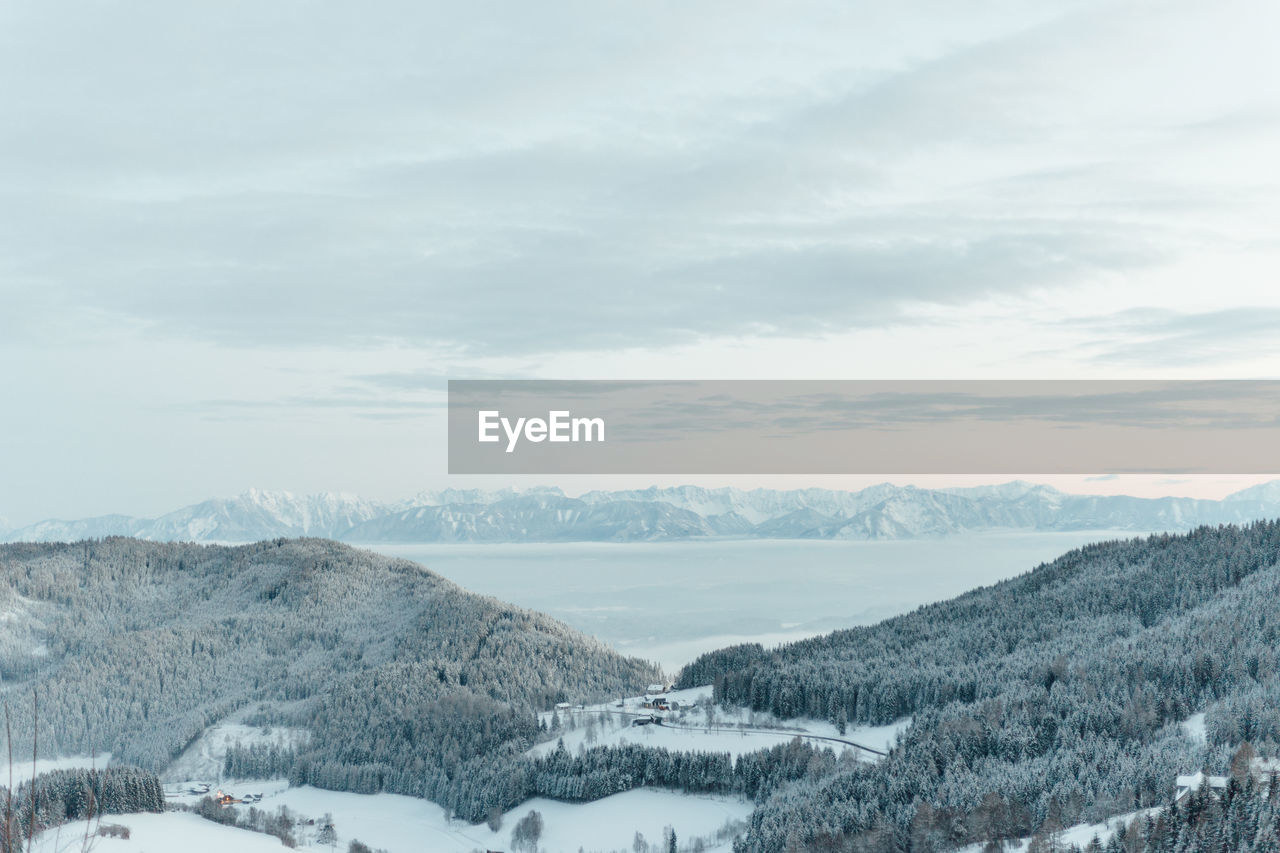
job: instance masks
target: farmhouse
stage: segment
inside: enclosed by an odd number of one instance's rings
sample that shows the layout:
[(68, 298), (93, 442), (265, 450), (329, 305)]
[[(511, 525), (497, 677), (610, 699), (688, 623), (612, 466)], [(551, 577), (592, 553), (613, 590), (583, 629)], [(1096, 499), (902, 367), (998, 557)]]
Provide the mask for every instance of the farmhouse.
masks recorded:
[[(1226, 790), (1231, 778), (1227, 776), (1213, 776), (1198, 772), (1190, 775), (1178, 775), (1175, 780), (1175, 801), (1180, 802), (1203, 785), (1207, 785), (1211, 793), (1218, 795)], [(1275, 778), (1280, 776), (1280, 759), (1270, 759), (1254, 758), (1248, 763), (1249, 771), (1258, 784), (1265, 787)]]
[(1177, 776), (1175, 782), (1175, 801), (1180, 802), (1192, 793), (1200, 789), (1202, 785), (1207, 784), (1210, 790), (1216, 794), (1223, 792), (1228, 787), (1229, 776), (1208, 776), (1201, 771), (1194, 774)]
[(235, 804), (239, 804), (244, 801), (239, 799), (228, 793), (219, 790), (216, 793), (214, 800), (217, 805), (225, 807)]

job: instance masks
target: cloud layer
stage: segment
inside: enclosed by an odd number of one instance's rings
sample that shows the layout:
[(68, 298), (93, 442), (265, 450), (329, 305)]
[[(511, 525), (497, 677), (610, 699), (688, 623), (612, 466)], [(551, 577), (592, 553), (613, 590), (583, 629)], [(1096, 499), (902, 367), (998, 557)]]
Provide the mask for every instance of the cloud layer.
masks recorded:
[(7, 8), (0, 52), (5, 122), (0, 132), (0, 187), (11, 221), (0, 237), (5, 335), (85, 334), (104, 325), (221, 344), (348, 345), (396, 341), (486, 355), (681, 343), (710, 336), (814, 334), (909, 321), (917, 309), (1073, 286), (1172, 261), (1190, 245), (1248, 242), (1249, 233), (1222, 234), (1221, 223), (1257, 204), (1238, 150), (1274, 133), (1274, 88), (1262, 74), (1264, 4), (1117, 9), (1113, 4), (934, 3), (895, 12), (813, 2), (788, 8), (737, 4), (454, 6), (401, 2), (347, 4), (87, 4), (74, 16), (29, 3)]

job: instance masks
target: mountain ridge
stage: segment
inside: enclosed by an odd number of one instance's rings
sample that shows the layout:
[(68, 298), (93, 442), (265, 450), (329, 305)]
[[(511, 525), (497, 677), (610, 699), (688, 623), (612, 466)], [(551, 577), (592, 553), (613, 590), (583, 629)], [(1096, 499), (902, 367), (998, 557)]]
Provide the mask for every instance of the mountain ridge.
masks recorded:
[(647, 541), (721, 537), (877, 540), (931, 538), (996, 530), (1059, 531), (1102, 529), (1140, 532), (1185, 530), (1204, 524), (1242, 523), (1280, 515), (1280, 481), (1257, 485), (1216, 500), (1176, 497), (1146, 498), (1065, 493), (1043, 484), (1016, 481), (988, 486), (933, 489), (882, 483), (855, 492), (815, 488), (791, 490), (719, 488), (685, 486), (590, 492), (571, 498), (554, 486), (491, 491), (447, 489), (388, 503), (334, 491), (310, 495), (253, 489), (231, 498), (213, 498), (149, 519), (114, 514), (74, 520), (51, 519), (0, 533), (0, 541), (74, 541), (119, 535), (154, 541), (247, 542), (284, 537), (319, 537), (366, 544), (405, 542)]

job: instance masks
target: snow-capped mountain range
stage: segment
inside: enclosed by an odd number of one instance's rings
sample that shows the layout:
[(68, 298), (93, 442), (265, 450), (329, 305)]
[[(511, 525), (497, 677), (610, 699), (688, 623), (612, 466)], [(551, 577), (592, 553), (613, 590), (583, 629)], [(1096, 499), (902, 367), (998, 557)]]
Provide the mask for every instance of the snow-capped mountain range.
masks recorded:
[(817, 489), (787, 490), (681, 487), (617, 491), (593, 491), (574, 498), (553, 487), (492, 491), (451, 489), (421, 493), (403, 502), (383, 503), (337, 492), (300, 496), (287, 492), (251, 490), (235, 497), (211, 499), (152, 519), (113, 515), (76, 520), (49, 520), (0, 533), (0, 541), (66, 541), (122, 535), (152, 540), (212, 542), (241, 542), (282, 537), (311, 536), (366, 543), (411, 542), (636, 541), (716, 537), (851, 539), (906, 539), (1003, 529), (1038, 531), (1092, 530), (1177, 531), (1203, 524), (1238, 523), (1280, 515), (1280, 480), (1246, 489), (1221, 500), (1074, 495), (1027, 482), (938, 490), (883, 484), (856, 491)]

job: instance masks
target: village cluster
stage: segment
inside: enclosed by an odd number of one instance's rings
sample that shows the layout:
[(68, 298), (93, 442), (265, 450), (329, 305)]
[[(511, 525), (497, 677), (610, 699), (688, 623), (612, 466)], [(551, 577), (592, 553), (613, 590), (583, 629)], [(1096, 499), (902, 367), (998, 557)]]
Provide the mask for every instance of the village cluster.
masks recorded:
[[(631, 717), (631, 726), (662, 725), (666, 713), (680, 710), (682, 706), (680, 701), (668, 696), (674, 689), (674, 684), (670, 682), (649, 684), (644, 695), (639, 701), (640, 712), (626, 710), (628, 704), (625, 698), (615, 703), (613, 707), (616, 713)], [(584, 712), (586, 708), (581, 704), (574, 705), (567, 702), (560, 702), (555, 707), (555, 712), (561, 716)]]
[(196, 782), (180, 791), (167, 792), (166, 796), (172, 798), (185, 795), (198, 797), (211, 796), (216, 804), (223, 807), (235, 805), (253, 805), (261, 802), (264, 793), (251, 793), (238, 796), (226, 791), (219, 789), (211, 794), (211, 784), (207, 782)]

